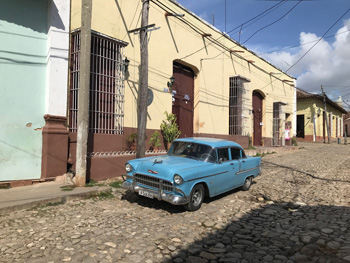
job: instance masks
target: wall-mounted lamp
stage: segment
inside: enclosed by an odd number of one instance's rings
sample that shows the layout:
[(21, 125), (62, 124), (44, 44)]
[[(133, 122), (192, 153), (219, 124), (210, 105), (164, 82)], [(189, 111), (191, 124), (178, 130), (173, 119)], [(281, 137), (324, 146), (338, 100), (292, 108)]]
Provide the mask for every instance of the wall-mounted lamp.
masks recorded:
[(175, 77), (173, 76), (170, 77), (170, 83), (168, 80), (167, 85), (170, 90), (171, 91), (172, 91), (173, 83), (174, 85)]
[(124, 71), (126, 72), (127, 71), (129, 66), (130, 60), (127, 59), (127, 56), (124, 61)]
[(317, 116), (319, 117), (321, 115), (321, 111), (319, 107), (317, 111)]

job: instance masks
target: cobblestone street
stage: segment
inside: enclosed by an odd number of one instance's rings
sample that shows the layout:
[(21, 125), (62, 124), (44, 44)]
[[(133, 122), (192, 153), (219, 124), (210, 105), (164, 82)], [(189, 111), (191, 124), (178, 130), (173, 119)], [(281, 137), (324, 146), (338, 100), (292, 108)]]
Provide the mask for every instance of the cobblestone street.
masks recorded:
[(77, 201), (55, 206), (47, 206), (27, 211), (18, 211), (0, 217), (0, 262), (128, 262), (164, 263), (171, 262), (201, 263), (230, 262), (350, 262), (350, 145), (301, 143), (298, 150), (277, 154), (270, 154), (263, 157), (263, 175), (256, 178), (249, 192), (236, 190), (216, 198), (207, 200), (197, 212), (186, 212), (184, 208), (157, 201), (138, 197), (121, 189), (115, 190), (115, 198), (97, 201), (92, 199)]

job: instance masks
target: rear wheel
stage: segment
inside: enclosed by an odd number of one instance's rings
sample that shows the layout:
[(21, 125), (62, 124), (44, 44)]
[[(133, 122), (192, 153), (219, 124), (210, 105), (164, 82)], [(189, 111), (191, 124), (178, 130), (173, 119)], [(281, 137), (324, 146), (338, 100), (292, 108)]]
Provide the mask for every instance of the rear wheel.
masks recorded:
[(242, 187), (240, 188), (244, 191), (248, 191), (250, 189), (252, 182), (252, 177), (248, 177), (248, 179), (247, 177)]
[(186, 210), (190, 211), (194, 211), (198, 210), (201, 206), (204, 199), (204, 188), (202, 184), (198, 184), (196, 185), (195, 185), (191, 192), (189, 199), (189, 203), (185, 204), (184, 206)]

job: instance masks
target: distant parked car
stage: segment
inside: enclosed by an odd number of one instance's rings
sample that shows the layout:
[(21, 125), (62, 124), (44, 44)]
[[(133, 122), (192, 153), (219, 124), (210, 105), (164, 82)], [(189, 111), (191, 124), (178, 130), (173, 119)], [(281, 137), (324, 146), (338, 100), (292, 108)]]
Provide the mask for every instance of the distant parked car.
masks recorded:
[(253, 178), (261, 174), (261, 158), (246, 156), (242, 147), (235, 142), (224, 140), (208, 138), (182, 138), (174, 141), (167, 155), (135, 159), (127, 162), (125, 166), (127, 174), (123, 176), (123, 188), (128, 189), (135, 192), (139, 195), (165, 201), (175, 205), (183, 205), (187, 210), (192, 211), (198, 210), (201, 206), (205, 196), (212, 197), (239, 187), (243, 190), (248, 191), (251, 185)]

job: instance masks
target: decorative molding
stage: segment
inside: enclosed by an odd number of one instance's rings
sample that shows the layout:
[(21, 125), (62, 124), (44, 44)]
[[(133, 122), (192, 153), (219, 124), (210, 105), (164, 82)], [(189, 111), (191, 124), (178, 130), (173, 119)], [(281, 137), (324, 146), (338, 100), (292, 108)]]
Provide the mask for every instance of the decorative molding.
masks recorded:
[[(87, 154), (87, 158), (98, 157), (116, 157), (127, 156), (136, 155), (136, 151), (111, 151), (109, 152), (92, 152)], [(162, 154), (163, 155), (167, 153), (167, 151), (166, 150), (150, 151), (150, 150), (145, 152), (146, 155)]]

